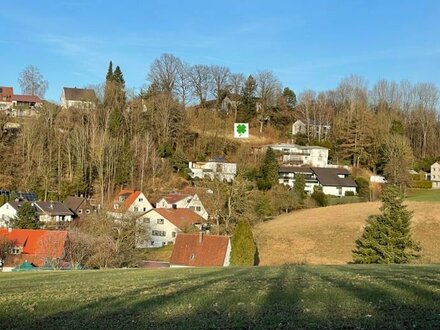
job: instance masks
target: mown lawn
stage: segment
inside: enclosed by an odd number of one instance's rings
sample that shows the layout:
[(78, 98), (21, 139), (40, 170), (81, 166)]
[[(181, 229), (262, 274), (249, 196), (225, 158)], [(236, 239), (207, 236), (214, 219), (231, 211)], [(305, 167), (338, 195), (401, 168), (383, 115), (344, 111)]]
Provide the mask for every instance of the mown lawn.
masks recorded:
[(230, 328), (253, 329), (280, 328), (299, 329), (303, 328), (410, 329), (416, 328), (437, 329), (440, 324), (440, 266), (296, 266), (237, 268), (128, 270), (13, 273), (0, 273), (0, 329), (19, 329), (28, 328), (51, 329), (92, 328), (114, 329), (149, 328), (153, 329), (196, 328)]
[(426, 202), (440, 202), (440, 190), (436, 189), (410, 189), (407, 193), (407, 200), (413, 201)]

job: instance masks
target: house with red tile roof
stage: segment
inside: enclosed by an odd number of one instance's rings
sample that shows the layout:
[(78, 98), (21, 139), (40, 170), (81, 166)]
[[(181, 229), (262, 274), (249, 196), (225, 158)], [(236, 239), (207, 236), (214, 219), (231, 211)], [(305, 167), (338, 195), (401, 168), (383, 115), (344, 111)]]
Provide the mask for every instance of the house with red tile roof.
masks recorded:
[(173, 192), (166, 195), (161, 198), (156, 204), (156, 208), (185, 208), (190, 209), (201, 216), (203, 219), (208, 220), (208, 213), (203, 204), (197, 193), (187, 193), (183, 191), (176, 191), (178, 192)]
[(210, 235), (202, 233), (188, 234), (183, 234), (179, 233), (177, 236), (170, 260), (171, 267), (218, 267), (229, 266), (230, 262), (231, 243), (229, 236)]
[(172, 208), (168, 209), (162, 208), (157, 208), (151, 210), (138, 218), (138, 224), (142, 225), (146, 234), (144, 239), (138, 237), (136, 245), (139, 248), (161, 247), (175, 242), (177, 234), (193, 227), (199, 228), (205, 221), (204, 219), (190, 209), (180, 208)]
[(151, 204), (143, 193), (139, 191), (128, 189), (122, 189), (115, 197), (112, 204), (109, 209), (108, 214), (113, 217), (117, 219), (121, 219), (125, 216), (138, 215), (149, 211), (153, 208)]
[(0, 229), (0, 238), (9, 240), (11, 246), (11, 250), (5, 261), (5, 266), (14, 267), (26, 261), (31, 263), (35, 266), (39, 267), (59, 261), (65, 256), (65, 246), (67, 239), (67, 231), (43, 230), (17, 229), (10, 229)]

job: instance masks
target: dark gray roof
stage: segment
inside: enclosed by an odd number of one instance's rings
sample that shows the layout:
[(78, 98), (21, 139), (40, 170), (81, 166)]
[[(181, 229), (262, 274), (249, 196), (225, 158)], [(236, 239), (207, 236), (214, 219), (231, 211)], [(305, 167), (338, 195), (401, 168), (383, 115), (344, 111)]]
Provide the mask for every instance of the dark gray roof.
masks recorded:
[[(315, 173), (318, 180), (320, 184), (324, 186), (349, 187), (357, 187), (357, 185), (350, 176), (350, 172), (346, 169), (342, 168), (326, 168), (312, 167), (313, 172)], [(341, 178), (337, 175), (342, 175), (345, 177)]]
[(77, 101), (85, 101), (94, 102), (96, 101), (96, 97), (95, 92), (93, 89), (88, 89), (74, 88), (64, 87), (64, 95), (66, 100)]
[(309, 167), (299, 167), (291, 166), (287, 166), (285, 167), (280, 167), (279, 169), (279, 173), (308, 173), (312, 174), (313, 172), (311, 168)]
[(35, 202), (35, 203), (40, 210), (47, 214), (51, 216), (60, 215), (72, 215), (73, 217), (73, 212), (68, 209), (64, 204), (60, 202), (55, 201), (53, 202)]

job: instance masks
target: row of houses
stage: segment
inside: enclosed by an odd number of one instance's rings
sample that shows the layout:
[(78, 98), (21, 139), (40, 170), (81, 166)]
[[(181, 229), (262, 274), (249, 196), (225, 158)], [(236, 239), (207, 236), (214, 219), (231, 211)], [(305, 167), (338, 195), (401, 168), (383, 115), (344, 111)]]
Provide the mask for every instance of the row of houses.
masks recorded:
[[(0, 258), (0, 270), (5, 269), (21, 268), (24, 263), (28, 269), (73, 268), (66, 260), (66, 248), (69, 237), (67, 231), (53, 230), (7, 229), (0, 229), (0, 242), (8, 241), (10, 250), (5, 260)], [(230, 261), (231, 243), (229, 236), (209, 235), (205, 233), (196, 233), (190, 234), (178, 233), (170, 260), (170, 267), (197, 267), (230, 266)]]

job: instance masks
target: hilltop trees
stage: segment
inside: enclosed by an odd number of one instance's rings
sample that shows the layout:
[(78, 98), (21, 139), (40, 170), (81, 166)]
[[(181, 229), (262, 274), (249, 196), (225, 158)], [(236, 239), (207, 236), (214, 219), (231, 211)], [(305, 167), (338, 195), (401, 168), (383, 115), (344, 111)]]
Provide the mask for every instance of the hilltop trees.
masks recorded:
[(20, 74), (18, 80), (20, 86), (23, 94), (34, 95), (41, 97), (39, 98), (44, 98), (44, 95), (48, 87), (48, 82), (44, 78), (37, 67), (33, 65), (28, 65)]
[(410, 227), (411, 223), (412, 213), (406, 209), (406, 206), (402, 205), (403, 201), (403, 196), (399, 189), (395, 186), (387, 186), (383, 193), (382, 200), (381, 215), (371, 216), (368, 220), (367, 224), (362, 235), (356, 242), (356, 248), (353, 252), (353, 261), (356, 263), (366, 264), (377, 263), (407, 263), (419, 256), (420, 244), (413, 240)]

